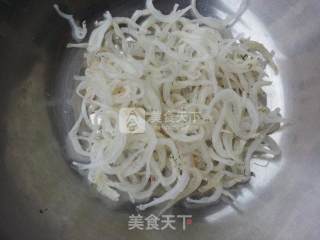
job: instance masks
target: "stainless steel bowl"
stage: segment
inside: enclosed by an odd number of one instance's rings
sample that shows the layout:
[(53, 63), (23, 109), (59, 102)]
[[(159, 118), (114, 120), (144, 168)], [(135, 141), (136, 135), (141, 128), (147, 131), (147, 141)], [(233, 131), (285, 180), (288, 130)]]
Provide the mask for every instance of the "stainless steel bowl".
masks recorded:
[[(234, 204), (220, 203), (205, 209), (188, 210), (179, 205), (172, 210), (172, 214), (193, 214), (193, 222), (185, 231), (181, 229), (165, 231), (128, 231), (128, 219), (130, 214), (135, 214), (134, 207), (128, 203), (114, 204), (96, 194), (68, 164), (70, 157), (65, 144), (65, 134), (72, 123), (73, 113), (69, 103), (73, 80), (71, 75), (79, 70), (80, 56), (77, 51), (64, 49), (70, 38), (70, 31), (66, 22), (57, 16), (52, 7), (53, 1), (15, 0), (0, 0), (0, 104), (1, 108), (0, 127), (0, 238), (4, 240), (23, 239), (94, 239), (197, 239), (278, 240), (319, 239), (320, 233), (320, 133), (320, 66), (320, 2), (316, 0), (258, 0), (252, 1), (248, 10), (241, 20), (234, 28), (235, 33), (243, 32), (264, 43), (276, 51), (280, 72), (279, 76), (271, 76), (275, 86), (271, 91), (270, 104), (281, 107), (290, 124), (276, 136), (283, 150), (281, 158), (273, 161), (266, 167), (254, 165), (256, 175), (249, 184), (235, 189), (237, 200)], [(143, 8), (145, 2), (141, 0), (84, 0), (64, 1), (56, 1), (67, 10), (76, 14), (77, 18), (93, 20), (107, 9), (115, 15), (129, 16), (136, 8)], [(199, 0), (199, 7), (204, 14), (215, 14), (234, 11), (238, 1), (234, 0), (223, 1)], [(156, 6), (168, 11), (173, 5), (172, 1), (156, 1)], [(188, 1), (179, 1), (183, 6)]]

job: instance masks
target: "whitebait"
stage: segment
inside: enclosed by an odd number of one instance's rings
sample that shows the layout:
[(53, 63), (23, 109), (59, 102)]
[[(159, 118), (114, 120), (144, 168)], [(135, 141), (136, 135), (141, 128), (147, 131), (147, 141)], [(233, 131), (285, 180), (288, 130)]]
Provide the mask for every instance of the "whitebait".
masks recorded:
[[(94, 184), (99, 192), (114, 201), (119, 201), (120, 192), (127, 192), (132, 202), (140, 202), (138, 208), (142, 210), (165, 203), (164, 210), (183, 198), (190, 205), (203, 205), (215, 202), (225, 195), (233, 198), (227, 189), (250, 179), (250, 161), (253, 156), (266, 155), (276, 156), (280, 154), (280, 149), (270, 135), (283, 120), (278, 109), (270, 110), (262, 99), (265, 94), (262, 88), (270, 85), (265, 72), (268, 64), (277, 72), (272, 53), (261, 44), (241, 37), (236, 39), (223, 37), (221, 31), (236, 22), (244, 11), (247, 0), (243, 1), (237, 13), (223, 20), (201, 16), (196, 7), (196, 0), (192, 0), (190, 6), (180, 10), (178, 5), (174, 5), (172, 13), (165, 15), (155, 8), (152, 0), (147, 0), (145, 10), (138, 10), (129, 18), (117, 18), (106, 12), (102, 21), (96, 23), (96, 28), (92, 31), (88, 43), (68, 44), (69, 47), (85, 48), (86, 68), (84, 75), (75, 77), (79, 83), (76, 92), (82, 101), (79, 118), (68, 135), (76, 152), (88, 161), (73, 162), (79, 170), (87, 172), (89, 181)], [(160, 124), (153, 124), (146, 121), (145, 133), (133, 134), (125, 134), (120, 131), (119, 122), (119, 110), (129, 108), (141, 108), (148, 112), (155, 111), (162, 115), (169, 112), (198, 113), (198, 118), (196, 122), (181, 123), (163, 122), (163, 118), (159, 115)], [(195, 17), (194, 21), (186, 18), (185, 14), (191, 11)], [(69, 15), (61, 15), (74, 22)]]
[(75, 40), (79, 42), (83, 40), (86, 37), (87, 33), (86, 21), (84, 21), (82, 22), (82, 26), (78, 26), (73, 16), (62, 12), (57, 4), (54, 4), (53, 6), (56, 11), (60, 16), (68, 21), (72, 30), (72, 35), (74, 39)]

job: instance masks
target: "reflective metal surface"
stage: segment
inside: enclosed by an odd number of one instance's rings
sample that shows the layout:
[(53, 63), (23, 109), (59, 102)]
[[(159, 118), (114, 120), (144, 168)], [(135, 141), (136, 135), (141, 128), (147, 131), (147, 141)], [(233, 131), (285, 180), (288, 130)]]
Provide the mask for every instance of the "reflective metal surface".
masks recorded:
[[(270, 90), (270, 104), (282, 107), (285, 116), (291, 124), (276, 136), (283, 150), (282, 157), (263, 167), (253, 164), (256, 175), (249, 184), (235, 190), (237, 201), (232, 205), (221, 203), (205, 209), (188, 210), (178, 205), (171, 212), (193, 214), (193, 223), (184, 231), (128, 231), (128, 216), (134, 212), (134, 207), (126, 203), (118, 205), (98, 196), (68, 164), (69, 153), (64, 143), (65, 135), (73, 115), (68, 102), (72, 85), (71, 76), (79, 67), (78, 53), (64, 48), (70, 37), (68, 24), (56, 15), (52, 7), (53, 1), (11, 0), (0, 0), (0, 104), (1, 108), (0, 123), (0, 239), (6, 240), (25, 239), (151, 239), (171, 239), (278, 240), (319, 239), (320, 233), (320, 158), (320, 80), (320, 57), (320, 2), (316, 0), (288, 0), (252, 1), (248, 11), (234, 28), (235, 35), (240, 32), (264, 43), (278, 54), (276, 59), (281, 71), (280, 77), (271, 76), (275, 83), (274, 89)], [(56, 1), (70, 11), (76, 13), (77, 18), (93, 20), (108, 8), (114, 15), (128, 16), (137, 8), (143, 8), (144, 1), (72, 0)], [(199, 6), (204, 14), (218, 14), (233, 11), (237, 1), (199, 0)], [(155, 1), (156, 5), (167, 10), (173, 6), (172, 1)], [(179, 1), (185, 6), (188, 1)]]

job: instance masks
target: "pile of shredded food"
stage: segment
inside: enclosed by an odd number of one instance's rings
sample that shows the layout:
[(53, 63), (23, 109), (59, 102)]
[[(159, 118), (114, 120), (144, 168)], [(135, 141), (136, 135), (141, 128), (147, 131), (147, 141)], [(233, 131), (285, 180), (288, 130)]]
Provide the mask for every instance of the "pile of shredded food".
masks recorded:
[[(86, 43), (69, 44), (69, 47), (85, 48), (86, 69), (84, 75), (75, 77), (79, 84), (76, 89), (76, 93), (81, 99), (80, 115), (69, 134), (70, 139), (76, 152), (87, 160), (73, 163), (78, 169), (87, 173), (88, 179), (100, 193), (114, 201), (119, 201), (120, 193), (127, 193), (132, 202), (141, 210), (158, 205), (167, 209), (182, 199), (191, 206), (209, 204), (217, 201), (223, 196), (233, 198), (229, 191), (234, 185), (249, 181), (251, 176), (250, 163), (253, 157), (266, 155), (276, 156), (281, 153), (275, 142), (269, 135), (279, 129), (282, 119), (279, 109), (268, 109), (266, 102), (266, 94), (262, 88), (271, 84), (266, 73), (267, 65), (277, 72), (277, 68), (273, 60), (274, 53), (269, 51), (261, 44), (250, 39), (226, 37), (229, 28), (243, 13), (247, 1), (243, 1), (237, 13), (223, 20), (202, 16), (196, 8), (196, 0), (192, 0), (191, 5), (181, 10), (177, 3), (170, 14), (166, 15), (155, 8), (152, 0), (146, 0), (146, 9), (136, 11), (131, 18), (113, 17), (109, 11), (105, 13), (102, 20), (97, 22)], [(119, 123), (119, 111), (123, 108), (140, 108), (148, 112), (158, 111), (162, 113), (173, 111), (197, 112), (203, 120), (191, 125), (167, 124), (153, 125), (145, 120), (145, 132), (137, 134), (128, 134), (120, 132)], [(81, 33), (86, 33), (86, 29), (74, 26)], [(82, 38), (85, 34), (73, 34)]]

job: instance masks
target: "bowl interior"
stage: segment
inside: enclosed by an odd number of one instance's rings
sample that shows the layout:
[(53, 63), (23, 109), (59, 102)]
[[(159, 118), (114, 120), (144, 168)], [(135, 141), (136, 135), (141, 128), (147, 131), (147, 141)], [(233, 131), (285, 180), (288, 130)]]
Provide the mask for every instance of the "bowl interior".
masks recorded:
[[(206, 208), (189, 210), (178, 204), (169, 214), (187, 214), (193, 216), (193, 222), (184, 232), (177, 221), (177, 230), (149, 231), (128, 231), (129, 215), (136, 214), (134, 206), (125, 201), (117, 204), (100, 197), (68, 163), (72, 156), (65, 141), (66, 135), (74, 120), (72, 104), (73, 75), (81, 70), (82, 52), (64, 48), (70, 40), (70, 30), (66, 22), (57, 16), (52, 7), (53, 1), (0, 1), (0, 50), (1, 58), (0, 85), (3, 91), (0, 95), (2, 111), (0, 119), (1, 132), (0, 137), (0, 172), (2, 195), (0, 202), (0, 239), (102, 239), (221, 239), (265, 240), (270, 239), (318, 239), (320, 218), (319, 162), (320, 148), (319, 123), (320, 111), (320, 90), (319, 75), (320, 35), (319, 20), (320, 4), (318, 0), (294, 1), (284, 0), (252, 1), (247, 11), (233, 29), (235, 35), (242, 33), (265, 44), (276, 52), (276, 61), (280, 69), (279, 76), (269, 74), (275, 85), (269, 89), (269, 106), (279, 106), (290, 124), (275, 136), (282, 149), (282, 157), (267, 164), (253, 161), (255, 176), (251, 182), (234, 190), (238, 200), (232, 204), (220, 203)], [(75, 1), (59, 1), (60, 6), (76, 15), (77, 19), (85, 19), (92, 22), (106, 10), (110, 10), (114, 16), (130, 16), (134, 10), (144, 8), (144, 1), (138, 0), (126, 1), (79, 0)], [(222, 1), (208, 0), (198, 0), (198, 7), (203, 14), (220, 16), (234, 12), (239, 3), (235, 0)], [(171, 1), (156, 1), (155, 5), (165, 12), (169, 12), (173, 5)], [(186, 7), (188, 1), (182, 0), (177, 2)]]

